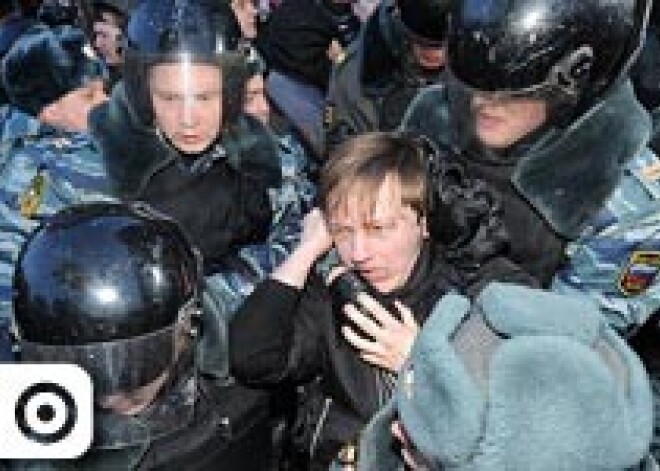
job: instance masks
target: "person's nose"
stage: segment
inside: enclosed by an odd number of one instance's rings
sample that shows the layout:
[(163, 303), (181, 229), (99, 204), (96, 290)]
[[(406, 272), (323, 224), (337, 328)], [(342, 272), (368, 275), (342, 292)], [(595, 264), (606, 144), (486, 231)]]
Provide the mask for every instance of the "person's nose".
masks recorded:
[(182, 101), (181, 108), (179, 111), (180, 121), (181, 126), (185, 128), (194, 128), (197, 124), (197, 115), (198, 115), (194, 101), (192, 98), (187, 98)]
[(357, 265), (363, 264), (364, 262), (368, 261), (371, 257), (370, 243), (366, 235), (363, 232), (359, 231), (353, 235), (351, 242), (351, 260), (352, 264)]

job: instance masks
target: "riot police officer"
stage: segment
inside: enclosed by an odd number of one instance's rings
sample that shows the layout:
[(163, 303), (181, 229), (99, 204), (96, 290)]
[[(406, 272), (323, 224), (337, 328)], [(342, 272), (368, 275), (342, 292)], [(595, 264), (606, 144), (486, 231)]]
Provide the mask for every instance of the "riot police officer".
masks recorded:
[(198, 256), (177, 224), (145, 206), (128, 206), (113, 202), (70, 207), (58, 213), (34, 232), (19, 254), (14, 280), (14, 320), (21, 360), (29, 363), (60, 362), (78, 364), (90, 374), (94, 388), (94, 436), (92, 448), (75, 462), (15, 462), (11, 466), (20, 469), (236, 469), (269, 470), (269, 433), (266, 394), (231, 385), (221, 385), (199, 374), (193, 353), (199, 322), (201, 272)]
[[(7, 53), (2, 64), (2, 79), (9, 101), (3, 108), (0, 141), (3, 156), (0, 168), (0, 191), (5, 195), (0, 202), (0, 351), (4, 352), (6, 327), (11, 315), (11, 280), (14, 264), (21, 245), (41, 220), (67, 205), (104, 198), (108, 190), (107, 180), (100, 152), (87, 133), (87, 118), (91, 109), (108, 100), (103, 90), (104, 79), (102, 63), (85, 54), (83, 32), (69, 26), (53, 29), (39, 24), (25, 32)], [(8, 358), (0, 352), (0, 360)]]
[(100, 142), (116, 196), (124, 199), (146, 201), (179, 222), (202, 252), (207, 267), (238, 246), (265, 240), (272, 217), (268, 190), (279, 185), (281, 174), (274, 140), (257, 121), (241, 115), (246, 75), (246, 58), (233, 29), (228, 27), (228, 18), (213, 10), (203, 0), (177, 1), (148, 0), (135, 9), (128, 24), (125, 57), (126, 68), (122, 86), (115, 90), (110, 103), (92, 116), (92, 132)]
[[(460, 2), (456, 7), (448, 34), (448, 87), (431, 87), (421, 93), (408, 110), (403, 126), (426, 135), (451, 151), (448, 158), (461, 162), (469, 174), (487, 183), (503, 201), (505, 221), (511, 238), (510, 257), (547, 285), (562, 262), (566, 243), (577, 238), (587, 230), (597, 231), (599, 222), (606, 223), (627, 217), (654, 204), (653, 192), (645, 190), (654, 183), (651, 172), (642, 179), (643, 170), (657, 161), (645, 148), (650, 130), (650, 118), (637, 101), (625, 77), (628, 67), (639, 49), (646, 25), (649, 2), (644, 0), (620, 3), (595, 0), (580, 4), (559, 0), (543, 4), (530, 0), (507, 2), (494, 0), (484, 4), (472, 1)], [(625, 198), (634, 198), (634, 204), (626, 205)]]
[(445, 41), (447, 14), (452, 4), (452, 0), (385, 0), (367, 21), (359, 37), (348, 49), (345, 58), (336, 65), (331, 76), (324, 116), (324, 151), (326, 156), (337, 145), (349, 136), (370, 131), (390, 131), (398, 126), (410, 102), (422, 87), (440, 80), (445, 61)]
[(638, 58), (631, 69), (630, 76), (637, 96), (639, 100), (651, 114), (653, 121), (653, 133), (651, 144), (652, 149), (656, 152), (660, 149), (660, 7), (654, 2), (651, 12), (646, 36), (643, 47)]
[(180, 223), (204, 256), (205, 288), (204, 292), (205, 332), (200, 342), (205, 370), (224, 378), (227, 374), (224, 334), (224, 324), (256, 283), (268, 274), (288, 254), (300, 231), (299, 220), (307, 193), (281, 178), (284, 167), (290, 168), (271, 133), (258, 120), (242, 114), (248, 62), (230, 9), (216, 8), (201, 0), (149, 0), (141, 3), (129, 19), (125, 57), (127, 67), (123, 80), (115, 88), (108, 104), (93, 110), (90, 126), (101, 147), (115, 195), (122, 199), (147, 201)]

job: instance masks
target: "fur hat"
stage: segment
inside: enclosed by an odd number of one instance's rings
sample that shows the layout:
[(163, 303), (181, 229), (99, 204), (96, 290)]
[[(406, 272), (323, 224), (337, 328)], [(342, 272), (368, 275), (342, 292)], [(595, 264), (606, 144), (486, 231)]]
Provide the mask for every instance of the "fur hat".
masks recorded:
[(464, 297), (449, 295), (442, 300), (419, 334), (408, 362), (401, 372), (393, 399), (372, 421), (364, 432), (360, 449), (360, 471), (381, 471), (401, 469), (402, 461), (390, 432), (390, 424), (397, 415), (411, 441), (431, 469), (450, 469), (460, 471), (531, 471), (620, 470), (636, 465), (646, 458), (652, 432), (652, 403), (649, 383), (641, 362), (627, 346), (604, 322), (597, 307), (587, 298), (563, 296), (520, 286), (495, 283), (487, 286), (472, 306)]
[(37, 25), (29, 30), (15, 42), (2, 61), (1, 76), (10, 104), (35, 117), (46, 106), (56, 101), (66, 94), (82, 86), (90, 79), (104, 77), (105, 71), (102, 64), (85, 47), (85, 38), (83, 32), (78, 29), (68, 26), (51, 29), (43, 25)]

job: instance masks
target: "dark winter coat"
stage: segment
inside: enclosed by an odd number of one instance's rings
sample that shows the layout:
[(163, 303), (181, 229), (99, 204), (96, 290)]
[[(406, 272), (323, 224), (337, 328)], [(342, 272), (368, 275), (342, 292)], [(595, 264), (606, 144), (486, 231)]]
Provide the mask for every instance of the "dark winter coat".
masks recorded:
[[(327, 465), (342, 445), (355, 439), (362, 427), (389, 397), (393, 383), (392, 375), (363, 361), (352, 346), (342, 337), (336, 324), (343, 315), (333, 301), (327, 288), (318, 277), (312, 277), (303, 289), (299, 290), (272, 279), (267, 280), (258, 286), (235, 316), (229, 332), (230, 363), (237, 378), (253, 386), (272, 386), (290, 383), (305, 383), (320, 375), (322, 393), (325, 398), (322, 410), (308, 422), (311, 439), (309, 453), (317, 464)], [(389, 300), (398, 299), (411, 309), (418, 323), (423, 323), (440, 297), (449, 291), (466, 289), (459, 273), (425, 247), (405, 285), (386, 296)], [(503, 279), (522, 280), (516, 268), (499, 259), (484, 267), (481, 280)]]
[(265, 240), (269, 230), (272, 216), (268, 190), (279, 186), (281, 179), (281, 168), (275, 140), (258, 122), (246, 116), (242, 117), (230, 128), (224, 130), (219, 140), (201, 155), (190, 160), (181, 155), (152, 128), (143, 127), (132, 115), (120, 84), (108, 103), (94, 109), (90, 119), (93, 136), (101, 146), (115, 196), (125, 200), (145, 202), (180, 223), (204, 257), (205, 266), (213, 265), (221, 257), (237, 247)]

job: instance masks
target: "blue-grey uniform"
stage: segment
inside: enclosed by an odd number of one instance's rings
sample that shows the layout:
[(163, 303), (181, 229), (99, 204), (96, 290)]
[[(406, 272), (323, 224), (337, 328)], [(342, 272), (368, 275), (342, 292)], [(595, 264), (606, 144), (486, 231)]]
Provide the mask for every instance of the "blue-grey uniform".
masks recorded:
[[(625, 335), (632, 333), (660, 308), (660, 224), (660, 160), (647, 148), (630, 162), (618, 187), (599, 216), (591, 222), (584, 234), (567, 247), (568, 261), (553, 279), (552, 290), (563, 293), (582, 293), (596, 299), (608, 321), (616, 330)], [(652, 365), (648, 365), (653, 391), (654, 415), (654, 429), (651, 450), (656, 460), (660, 460), (660, 378)]]
[(0, 140), (0, 322), (4, 328), (0, 329), (0, 338), (5, 340), (0, 349), (8, 352), (7, 326), (11, 315), (11, 288), (14, 262), (23, 243), (35, 227), (46, 217), (69, 205), (107, 198), (107, 181), (101, 156), (92, 140), (85, 134), (59, 131), (8, 105), (3, 107), (3, 117)]
[(650, 315), (660, 307), (660, 278), (656, 277), (660, 269), (660, 161), (652, 151), (645, 149), (629, 162), (618, 186), (599, 215), (589, 223), (581, 237), (567, 245), (567, 262), (553, 279), (552, 286), (553, 291), (568, 293), (584, 293), (596, 299), (609, 322), (618, 331), (625, 334), (642, 325)]
[(312, 208), (316, 192), (316, 187), (311, 176), (315, 171), (313, 163), (297, 139), (290, 134), (283, 134), (278, 137), (278, 154), (282, 167), (282, 183), (280, 187), (271, 190), (270, 197), (273, 208), (273, 218), (267, 240), (263, 243), (241, 247), (235, 256), (226, 257), (224, 264), (218, 268), (217, 272), (205, 278), (206, 288), (204, 292), (205, 322), (204, 327), (208, 335), (202, 337), (200, 344), (202, 371), (220, 377), (228, 375), (228, 366), (225, 355), (217, 355), (218, 350), (224, 351), (227, 344), (226, 325), (245, 299), (254, 289), (256, 285), (270, 274), (274, 268), (285, 260), (299, 240), (303, 216)]
[(300, 143), (289, 133), (278, 138), (278, 152), (282, 167), (282, 186), (272, 190), (270, 195), (273, 206), (273, 219), (266, 243), (242, 247), (238, 252), (236, 259), (245, 266), (243, 270), (238, 269), (231, 272), (223, 271), (207, 278), (207, 283), (211, 286), (214, 293), (221, 294), (226, 316), (231, 317), (242, 302), (252, 291), (257, 283), (266, 277), (274, 268), (285, 260), (299, 239), (303, 217), (312, 207), (316, 192), (316, 188), (311, 179), (311, 162)]

